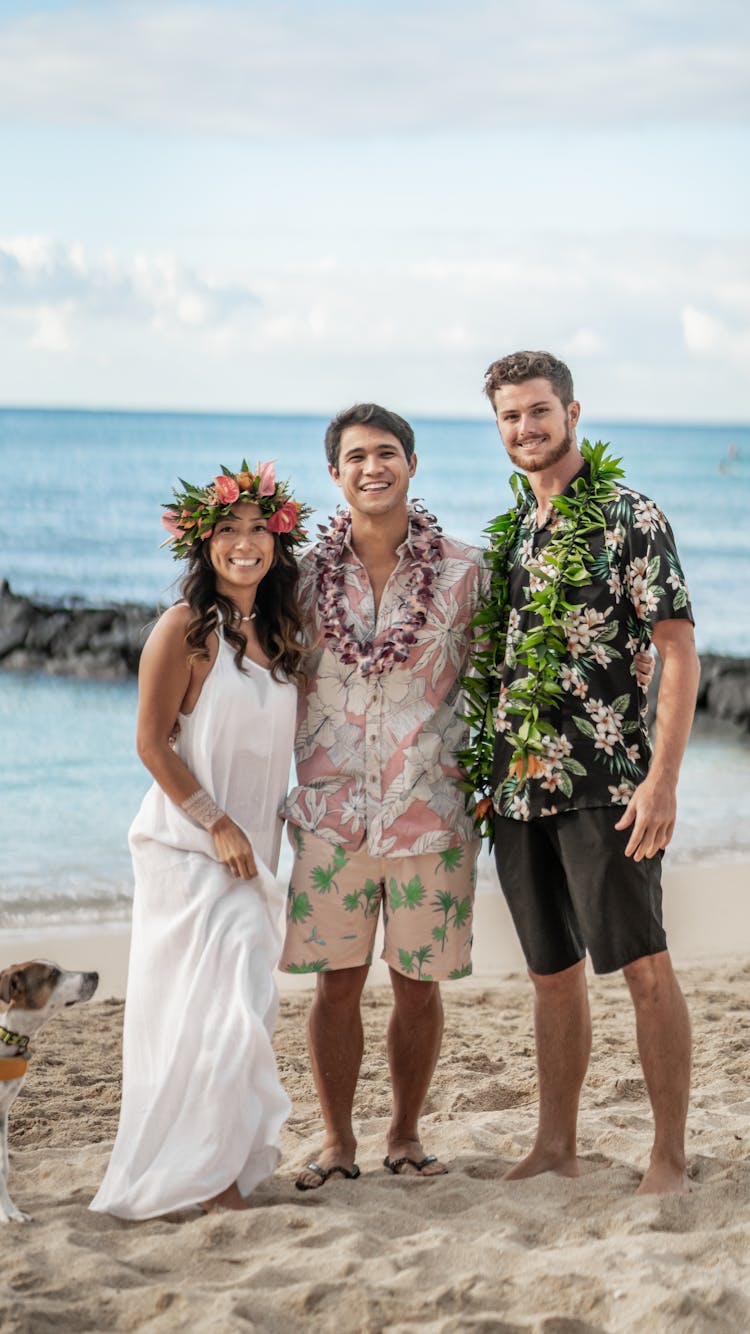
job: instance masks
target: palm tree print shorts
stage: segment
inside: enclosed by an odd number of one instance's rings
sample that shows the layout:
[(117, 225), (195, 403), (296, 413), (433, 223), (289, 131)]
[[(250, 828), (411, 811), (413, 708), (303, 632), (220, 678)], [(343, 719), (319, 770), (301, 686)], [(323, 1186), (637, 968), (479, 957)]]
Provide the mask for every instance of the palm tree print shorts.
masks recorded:
[(414, 856), (373, 857), (363, 848), (351, 852), (290, 824), (288, 834), (296, 854), (288, 893), (286, 937), (279, 968), (290, 973), (323, 972), (371, 964), (381, 904), (384, 922), (384, 948), (381, 957), (398, 972), (418, 980), (433, 981), (469, 976), (471, 972), (472, 927), (478, 842), (461, 844), (448, 850)]

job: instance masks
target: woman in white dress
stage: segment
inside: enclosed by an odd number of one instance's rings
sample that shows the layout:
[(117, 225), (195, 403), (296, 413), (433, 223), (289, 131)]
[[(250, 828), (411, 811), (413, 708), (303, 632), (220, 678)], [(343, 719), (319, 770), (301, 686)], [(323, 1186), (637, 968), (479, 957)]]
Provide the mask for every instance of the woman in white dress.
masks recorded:
[(139, 673), (138, 754), (155, 779), (129, 832), (135, 879), (132, 939), (123, 1036), (123, 1092), (118, 1132), (106, 1176), (90, 1208), (138, 1220), (186, 1207), (241, 1209), (255, 1186), (272, 1173), (279, 1159), (279, 1134), (291, 1107), (279, 1081), (271, 1041), (279, 1003), (272, 971), (280, 953), (279, 900), (274, 881), (282, 827), (278, 812), (286, 793), (293, 742), (302, 626), (296, 600), (297, 570), (293, 544), (304, 539), (305, 506), (295, 503), (268, 463), (251, 472), (245, 463), (236, 475), (226, 470), (204, 489), (184, 485), (164, 517), (175, 555), (190, 562), (181, 601), (164, 613), (145, 644)]

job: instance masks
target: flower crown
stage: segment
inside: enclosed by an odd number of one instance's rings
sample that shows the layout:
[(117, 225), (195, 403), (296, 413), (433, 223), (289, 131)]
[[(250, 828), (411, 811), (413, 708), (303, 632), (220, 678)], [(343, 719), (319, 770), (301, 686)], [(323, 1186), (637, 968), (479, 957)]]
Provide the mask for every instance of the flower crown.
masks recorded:
[(179, 478), (183, 491), (174, 490), (175, 501), (163, 506), (162, 524), (170, 534), (173, 555), (177, 559), (187, 558), (196, 540), (204, 541), (210, 538), (217, 520), (228, 515), (238, 501), (250, 501), (258, 506), (266, 519), (269, 532), (287, 535), (294, 544), (305, 541), (307, 536), (303, 523), (312, 512), (312, 508), (292, 499), (287, 483), (276, 482), (274, 462), (258, 463), (256, 472), (252, 472), (244, 459), (240, 470), (235, 474), (222, 465), (222, 472), (203, 488), (196, 487)]

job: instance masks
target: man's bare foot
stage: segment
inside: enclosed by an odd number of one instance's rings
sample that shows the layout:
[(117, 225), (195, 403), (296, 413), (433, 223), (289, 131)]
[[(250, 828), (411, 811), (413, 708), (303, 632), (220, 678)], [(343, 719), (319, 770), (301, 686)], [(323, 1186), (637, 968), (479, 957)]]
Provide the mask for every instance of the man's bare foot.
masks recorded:
[(420, 1141), (416, 1139), (388, 1142), (388, 1156), (384, 1159), (384, 1165), (395, 1175), (427, 1177), (444, 1175), (449, 1171), (448, 1167), (437, 1159), (434, 1155), (426, 1155)]
[(581, 1170), (579, 1161), (574, 1151), (555, 1149), (543, 1146), (535, 1146), (530, 1153), (504, 1175), (503, 1180), (526, 1179), (547, 1172), (551, 1172), (571, 1178), (579, 1177)]
[(236, 1183), (232, 1183), (226, 1190), (206, 1201), (200, 1203), (199, 1207), (207, 1213), (229, 1210), (245, 1210), (248, 1202), (241, 1196)]
[(300, 1190), (314, 1190), (323, 1186), (329, 1178), (336, 1179), (356, 1179), (359, 1175), (359, 1170), (354, 1162), (356, 1143), (353, 1139), (349, 1144), (338, 1143), (326, 1145), (316, 1157), (299, 1172), (295, 1180), (295, 1187)]
[(660, 1194), (683, 1193), (687, 1191), (688, 1187), (687, 1177), (684, 1163), (679, 1163), (663, 1161), (652, 1161), (636, 1191), (639, 1194)]

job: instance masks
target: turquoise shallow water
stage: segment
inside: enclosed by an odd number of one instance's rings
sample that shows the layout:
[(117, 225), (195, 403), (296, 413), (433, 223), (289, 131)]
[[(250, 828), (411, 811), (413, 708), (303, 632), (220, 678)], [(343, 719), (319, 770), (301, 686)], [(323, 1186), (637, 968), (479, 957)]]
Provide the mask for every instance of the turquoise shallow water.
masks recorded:
[[(224, 463), (237, 467), (242, 456), (279, 459), (279, 470), (325, 517), (338, 496), (326, 473), (321, 444), (325, 421), (314, 418), (200, 416), (196, 415), (0, 411), (0, 487), (12, 500), (12, 521), (0, 524), (0, 574), (16, 590), (49, 599), (78, 596), (88, 600), (171, 601), (174, 564), (159, 545), (163, 535), (158, 516), (176, 476), (205, 482)], [(136, 686), (0, 674), (0, 741), (3, 761), (0, 785), (0, 927), (118, 917), (127, 913), (131, 893), (126, 831), (150, 780), (134, 755)], [(750, 656), (750, 601), (746, 592), (750, 560), (750, 527), (746, 522), (750, 484), (750, 429), (588, 424), (589, 436), (610, 440), (623, 455), (629, 484), (656, 497), (671, 519), (691, 587), (700, 647)], [(453, 534), (478, 542), (487, 518), (508, 504), (507, 469), (492, 422), (417, 422), (418, 474), (415, 489)], [(750, 850), (745, 807), (750, 783), (750, 745), (730, 732), (700, 726), (690, 744), (680, 789), (680, 819), (671, 857), (742, 856)]]
[[(134, 753), (136, 684), (116, 684), (6, 675), (0, 677), (0, 723), (4, 754), (3, 800), (0, 809), (0, 928), (120, 918), (128, 914), (132, 890), (126, 831), (151, 780)], [(686, 756), (679, 791), (679, 824), (669, 856), (678, 861), (744, 856), (750, 853), (750, 830), (746, 819), (747, 793), (750, 789), (750, 745), (723, 727), (699, 721)], [(288, 869), (289, 859), (284, 840), (280, 873)], [(494, 884), (492, 871), (485, 883)]]

